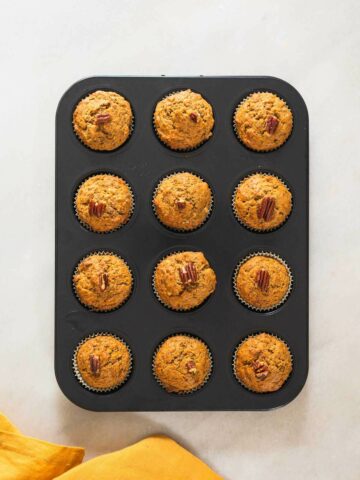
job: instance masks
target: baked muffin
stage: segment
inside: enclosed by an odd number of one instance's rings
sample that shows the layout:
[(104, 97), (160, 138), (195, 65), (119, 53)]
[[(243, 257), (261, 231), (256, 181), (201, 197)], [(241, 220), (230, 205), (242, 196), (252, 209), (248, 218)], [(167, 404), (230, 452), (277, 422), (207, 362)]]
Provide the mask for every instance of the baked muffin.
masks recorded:
[(238, 298), (248, 306), (258, 310), (269, 310), (279, 305), (284, 302), (288, 295), (290, 290), (292, 281), (290, 272), (286, 265), (279, 259), (262, 254), (255, 254), (240, 264), (235, 276), (235, 288)]
[(234, 117), (234, 125), (236, 133), (240, 140), (249, 148), (256, 151), (268, 151), (273, 150), (281, 146), (288, 138), (292, 130), (293, 120), (292, 112), (283, 100), (273, 93), (265, 92), (256, 92), (247, 97), (237, 108)]
[(196, 148), (211, 137), (214, 124), (214, 119), (211, 105), (199, 94), (188, 89), (183, 91), (176, 92), (162, 99), (156, 106), (154, 114), (154, 125), (158, 136), (163, 143), (173, 150), (188, 150)]
[(92, 176), (82, 183), (77, 192), (75, 199), (75, 206), (76, 214), (80, 221), (93, 231), (100, 232), (109, 232), (125, 224), (129, 219), (132, 213), (133, 207), (133, 196), (130, 188), (122, 178), (109, 174), (101, 174)]
[(121, 339), (109, 334), (98, 334), (83, 341), (76, 350), (74, 357), (74, 366), (75, 372), (80, 382), (89, 388), (102, 391), (111, 390), (121, 385), (127, 378), (131, 370), (132, 359), (129, 349), (125, 343)]
[(73, 283), (76, 294), (81, 303), (91, 309), (101, 311), (107, 311), (112, 310), (120, 306), (127, 300), (131, 293), (133, 281), (131, 272), (125, 261), (114, 254), (101, 252), (89, 255), (80, 262), (77, 267), (73, 277)]
[(214, 292), (216, 285), (216, 275), (202, 252), (185, 251), (166, 256), (156, 267), (153, 280), (155, 293), (160, 301), (168, 307), (174, 310), (190, 310), (200, 305)]
[(236, 377), (244, 386), (253, 391), (261, 393), (266, 392), (273, 392), (279, 390), (288, 378), (292, 370), (292, 361), (291, 354), (286, 344), (278, 338), (272, 335), (266, 333), (262, 333), (246, 338), (238, 347), (235, 353), (234, 360), (234, 372)]
[(92, 93), (80, 101), (73, 113), (73, 126), (76, 134), (82, 142), (93, 150), (110, 151), (115, 149), (124, 144), (131, 134), (133, 119), (133, 113), (129, 102), (122, 96), (115, 92), (98, 90)]
[(241, 181), (234, 192), (233, 205), (234, 212), (239, 221), (251, 229), (262, 231), (272, 230), (282, 225), (291, 212), (292, 204), (292, 194), (285, 184), (278, 178), (272, 175), (261, 173), (255, 173)]
[(162, 180), (156, 189), (155, 194), (153, 199), (153, 203), (157, 217), (164, 225), (172, 229), (188, 231), (193, 230), (202, 225), (210, 213), (212, 202), (212, 194), (209, 185), (199, 177), (189, 172), (181, 172), (169, 176)]
[(153, 367), (153, 371), (156, 378), (166, 391), (177, 393), (189, 393), (198, 389), (205, 384), (210, 375), (212, 366), (211, 356), (209, 350), (204, 342), (196, 338), (185, 335), (175, 335), (170, 337), (161, 344), (154, 356)]

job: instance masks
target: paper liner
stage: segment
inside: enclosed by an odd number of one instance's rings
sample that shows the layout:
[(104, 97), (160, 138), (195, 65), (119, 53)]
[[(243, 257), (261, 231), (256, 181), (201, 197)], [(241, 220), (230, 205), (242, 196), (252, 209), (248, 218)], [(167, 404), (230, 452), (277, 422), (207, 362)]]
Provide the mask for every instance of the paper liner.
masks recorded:
[[(235, 109), (233, 115), (233, 129), (235, 134), (237, 138), (244, 147), (252, 151), (260, 152), (264, 153), (273, 151), (277, 150), (285, 144), (289, 139), (292, 133), (293, 127), (293, 114), (291, 109), (283, 98), (276, 94), (272, 92), (266, 91), (261, 91), (257, 90), (259, 91), (254, 91), (242, 99)], [(291, 129), (288, 136), (284, 142), (278, 146), (273, 148), (264, 150), (262, 149), (257, 149), (250, 147), (244, 143), (239, 134), (237, 130), (235, 118), (237, 112), (241, 105), (251, 97), (254, 93), (268, 93), (276, 96), (283, 101), (290, 111), (292, 116), (292, 120)]]
[(80, 142), (84, 146), (92, 151), (104, 153), (109, 153), (114, 152), (122, 147), (128, 142), (132, 135), (135, 127), (135, 118), (133, 109), (130, 101), (122, 94), (116, 91), (112, 90), (102, 90), (105, 91), (112, 92), (117, 94), (121, 96), (129, 103), (132, 115), (131, 122), (129, 126), (129, 132), (128, 136), (124, 142), (120, 145), (111, 150), (94, 149), (87, 144), (81, 139), (77, 133), (75, 128), (73, 115), (76, 109), (80, 102), (86, 99), (94, 93), (100, 89), (91, 92), (87, 95), (79, 100), (73, 110), (72, 117), (72, 123), (73, 131), (76, 137)]
[[(74, 352), (72, 359), (72, 364), (74, 373), (77, 379), (82, 386), (88, 390), (98, 393), (107, 393), (116, 390), (125, 384), (129, 378), (132, 371), (133, 363), (133, 357), (132, 352), (129, 346), (123, 339), (112, 333), (108, 332), (97, 332), (99, 333), (94, 333), (84, 338), (77, 346)], [(98, 336), (111, 336), (125, 345), (130, 355), (130, 360), (129, 369), (127, 374), (125, 378), (118, 384), (112, 387), (105, 388), (101, 389), (92, 387), (86, 383), (82, 377), (80, 372), (77, 366), (77, 354), (81, 346), (88, 340)]]
[[(152, 198), (152, 207), (154, 214), (157, 219), (163, 226), (169, 230), (176, 232), (185, 233), (190, 233), (195, 231), (202, 227), (206, 223), (210, 216), (212, 212), (214, 200), (213, 194), (212, 190), (210, 186), (201, 176), (196, 173), (189, 171), (181, 170), (167, 175), (161, 178), (154, 190)], [(204, 219), (202, 223), (196, 227), (191, 229), (178, 229), (171, 227), (167, 225), (161, 220), (157, 214), (156, 208), (154, 204), (154, 200), (158, 192), (159, 188), (161, 184), (164, 180), (181, 173), (188, 173), (195, 176), (202, 181), (208, 184), (210, 191), (211, 196), (210, 201), (209, 210), (207, 215)]]
[[(238, 383), (247, 390), (254, 393), (259, 394), (263, 394), (274, 393), (282, 389), (289, 379), (292, 373), (293, 369), (293, 356), (291, 351), (287, 343), (280, 337), (274, 334), (266, 332), (261, 331), (261, 332), (251, 334), (242, 339), (235, 349), (233, 355), (232, 368), (234, 376)], [(291, 370), (287, 378), (279, 389), (274, 391), (266, 392), (265, 391), (261, 392), (251, 389), (249, 386), (245, 385), (237, 375), (236, 370), (236, 358), (238, 350), (244, 343), (247, 340), (252, 337), (256, 337), (262, 333), (264, 333), (273, 337), (279, 340), (285, 344), (287, 348), (290, 355), (291, 363)]]
[[(111, 312), (117, 310), (126, 303), (131, 296), (133, 292), (134, 284), (134, 280), (131, 268), (128, 264), (123, 258), (112, 251), (93, 251), (87, 255), (82, 258), (77, 264), (73, 273), (72, 280), (72, 284), (74, 293), (76, 297), (80, 303), (82, 305), (89, 310), (94, 312), (105, 313)], [(124, 299), (122, 303), (113, 308), (109, 309), (97, 309), (88, 305), (82, 301), (77, 293), (77, 291), (74, 280), (74, 276), (78, 273), (78, 268), (81, 263), (87, 258), (88, 258), (94, 255), (112, 255), (122, 260), (128, 268), (131, 278), (131, 288), (128, 296)]]
[[(135, 201), (133, 191), (130, 185), (126, 182), (124, 178), (118, 175), (110, 173), (98, 172), (100, 173), (95, 173), (89, 176), (81, 182), (76, 190), (74, 197), (73, 205), (76, 217), (81, 225), (88, 230), (95, 233), (102, 234), (106, 234), (114, 232), (120, 229), (126, 225), (131, 219), (134, 211), (135, 205)], [(132, 201), (132, 205), (128, 219), (125, 222), (110, 230), (104, 231), (99, 231), (94, 229), (88, 224), (81, 219), (78, 213), (76, 203), (77, 197), (80, 189), (85, 183), (87, 181), (91, 178), (99, 175), (103, 175), (110, 176), (121, 179), (126, 185), (129, 189), (131, 195)]]
[[(207, 344), (200, 338), (198, 336), (180, 332), (180, 333), (171, 334), (161, 341), (159, 345), (156, 348), (153, 354), (152, 367), (152, 372), (155, 379), (158, 384), (169, 394), (180, 395), (185, 396), (183, 395), (188, 395), (197, 391), (204, 387), (208, 381), (211, 376), (213, 368), (213, 361), (212, 354)], [(173, 392), (168, 391), (165, 385), (161, 383), (160, 379), (156, 376), (155, 369), (155, 361), (157, 354), (162, 346), (168, 339), (177, 336), (184, 336), (195, 339), (201, 342), (206, 348), (209, 356), (210, 362), (210, 367), (208, 372), (203, 382), (198, 387), (188, 390), (177, 392)]]
[[(180, 253), (188, 252), (189, 251), (196, 251), (194, 250), (176, 250), (162, 257), (157, 263), (154, 269), (153, 268), (152, 283), (153, 291), (156, 297), (161, 304), (170, 310), (176, 312), (190, 312), (195, 310), (201, 307), (211, 296), (214, 292), (213, 292), (200, 304), (194, 307), (192, 307), (188, 309), (180, 308), (182, 309), (176, 309), (165, 303), (161, 298), (156, 289), (155, 280), (155, 273), (158, 266), (163, 260), (170, 256)], [(212, 268), (210, 264), (209, 264), (211, 269)]]
[[(215, 124), (215, 118), (214, 121), (214, 125), (211, 131), (211, 136), (208, 138), (202, 141), (194, 147), (181, 149), (176, 149), (171, 147), (161, 139), (159, 134), (158, 133), (155, 123), (155, 112), (157, 104), (163, 100), (177, 93), (183, 92), (184, 91), (188, 89), (179, 89), (181, 90), (176, 90), (169, 93), (160, 99), (157, 103), (154, 110), (153, 115), (153, 128), (157, 138), (164, 146), (173, 151), (178, 152), (184, 153), (193, 151), (199, 148), (208, 141), (212, 138)], [(212, 114), (213, 112), (213, 108), (206, 98), (202, 97), (211, 107), (212, 109)], [(199, 92), (195, 92), (193, 93), (197, 93)], [(213, 117), (214, 119), (214, 114)]]
[[(232, 209), (235, 217), (239, 223), (247, 229), (254, 232), (261, 233), (266, 233), (274, 231), (280, 228), (288, 219), (291, 214), (293, 206), (293, 198), (292, 191), (284, 181), (276, 175), (268, 172), (257, 171), (247, 175), (241, 179), (235, 188), (233, 192), (232, 199)], [(246, 180), (256, 174), (260, 174), (277, 178), (289, 191), (291, 194), (291, 204), (289, 213), (280, 224), (271, 228), (265, 229), (258, 229), (247, 224), (240, 218), (237, 211), (235, 201), (236, 203), (236, 195), (238, 187)]]
[[(262, 312), (267, 312), (275, 310), (285, 302), (289, 296), (291, 292), (293, 284), (293, 277), (290, 269), (286, 262), (282, 258), (277, 255), (270, 252), (259, 251), (248, 255), (245, 257), (238, 263), (233, 275), (233, 289), (236, 296), (240, 302), (248, 308), (253, 311)], [(255, 256), (262, 256), (274, 258), (284, 265), (287, 271), (290, 280), (288, 289), (281, 301), (274, 305), (270, 307), (266, 308), (261, 308), (255, 307), (245, 301), (240, 295), (237, 288), (237, 276), (240, 268), (246, 261)]]

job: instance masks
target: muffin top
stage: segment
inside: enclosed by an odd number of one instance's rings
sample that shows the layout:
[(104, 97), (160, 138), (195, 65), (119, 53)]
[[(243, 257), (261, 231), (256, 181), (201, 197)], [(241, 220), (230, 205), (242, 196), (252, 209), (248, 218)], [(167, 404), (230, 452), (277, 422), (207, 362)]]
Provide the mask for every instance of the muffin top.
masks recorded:
[(73, 124), (75, 132), (82, 142), (94, 150), (110, 151), (115, 149), (122, 145), (130, 136), (133, 118), (132, 110), (129, 102), (122, 96), (115, 92), (98, 90), (92, 93), (80, 101), (76, 107), (73, 114)]
[(111, 335), (98, 335), (88, 339), (78, 347), (75, 359), (75, 368), (82, 379), (89, 387), (102, 390), (111, 389), (121, 384), (126, 380), (131, 368), (131, 355), (125, 343), (119, 339)]
[(105, 254), (95, 253), (82, 260), (77, 267), (73, 278), (73, 282), (77, 296), (81, 302), (88, 307), (95, 310), (106, 311), (116, 308), (125, 302), (131, 292), (133, 280), (131, 272), (129, 268), (123, 260), (114, 254)]
[(289, 290), (291, 279), (287, 267), (280, 261), (272, 257), (260, 255), (255, 255), (244, 262), (238, 270), (236, 278), (236, 289), (239, 296), (244, 302), (253, 308), (262, 310), (271, 309), (281, 303), (287, 296)]
[(163, 387), (169, 392), (182, 393), (187, 393), (195, 390), (199, 388), (205, 383), (211, 372), (211, 359), (209, 351), (205, 343), (198, 339), (184, 335), (174, 335), (166, 340), (161, 345), (155, 355), (153, 366), (154, 374)]
[(129, 219), (131, 215), (133, 206), (133, 198), (130, 188), (122, 178), (109, 174), (99, 174), (91, 177), (82, 183), (76, 194), (75, 203), (76, 213), (80, 220), (93, 230), (99, 232), (107, 232), (113, 230), (126, 223)]
[(209, 185), (204, 181), (195, 175), (187, 172), (183, 172), (174, 174), (162, 180), (156, 190), (153, 202), (157, 215), (161, 222), (170, 228), (182, 230), (193, 230), (200, 226), (206, 219), (211, 209), (212, 197), (211, 191)]
[(290, 352), (287, 346), (283, 341), (272, 335), (264, 333), (249, 337), (240, 344), (236, 351), (235, 355), (234, 368), (235, 374), (239, 381), (252, 391), (259, 392), (271, 392), (279, 390), (288, 378), (292, 370), (292, 361)]
[(273, 229), (281, 225), (290, 214), (292, 206), (292, 194), (283, 182), (275, 176), (261, 173), (256, 173), (244, 179), (238, 186), (235, 192), (234, 201), (234, 208), (236, 215), (242, 223), (253, 229), (264, 231)]
[(258, 92), (250, 95), (239, 105), (235, 113), (234, 119), (235, 127), (237, 134), (243, 143), (250, 149), (260, 151), (266, 151), (275, 149), (282, 145), (288, 138), (292, 130), (293, 120), (291, 111), (283, 100), (273, 93), (265, 92)]
[(154, 113), (154, 122), (157, 134), (162, 142), (172, 149), (177, 150), (186, 150), (195, 148), (211, 137), (214, 124), (214, 119), (211, 105), (199, 94), (189, 89), (174, 93), (166, 97), (157, 104)]
[(206, 299), (210, 295), (214, 292), (216, 285), (216, 276), (209, 263), (202, 252), (185, 251), (167, 256), (156, 266), (154, 277), (154, 286), (158, 297), (168, 307), (175, 310), (189, 310), (202, 304)]

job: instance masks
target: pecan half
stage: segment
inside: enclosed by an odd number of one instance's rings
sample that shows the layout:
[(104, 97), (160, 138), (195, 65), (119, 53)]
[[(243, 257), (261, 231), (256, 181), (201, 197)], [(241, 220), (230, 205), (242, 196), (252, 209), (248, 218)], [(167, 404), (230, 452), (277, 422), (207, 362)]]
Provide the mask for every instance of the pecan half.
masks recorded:
[(97, 114), (96, 116), (95, 123), (96, 125), (100, 125), (108, 123), (111, 121), (111, 115), (108, 113), (104, 113), (106, 114)]
[(252, 366), (255, 373), (256, 378), (257, 378), (260, 380), (264, 380), (269, 374), (270, 373), (267, 365), (263, 362), (257, 361), (253, 362)]
[(99, 274), (99, 287), (101, 292), (105, 291), (108, 286), (109, 282), (109, 281), (107, 273), (104, 272)]
[(183, 267), (179, 268), (179, 273), (181, 282), (185, 285), (192, 285), (196, 283), (198, 278), (196, 268), (193, 262), (189, 262)]
[(261, 203), (258, 208), (257, 213), (257, 218), (262, 219), (267, 222), (271, 220), (273, 216), (276, 202), (274, 197), (264, 197), (261, 202)]
[(266, 129), (269, 134), (271, 134), (275, 133), (276, 130), (279, 123), (278, 119), (277, 118), (273, 116), (269, 116), (266, 121)]
[(185, 200), (181, 199), (180, 198), (177, 202), (176, 200), (176, 205), (179, 210), (183, 210), (185, 208), (186, 204)]
[(190, 361), (186, 363), (186, 367), (187, 367), (189, 373), (194, 374), (197, 372), (196, 365), (194, 361)]
[(194, 113), (190, 113), (190, 115), (189, 115), (191, 120), (195, 123), (197, 123), (198, 118), (196, 114)]
[(259, 270), (256, 275), (256, 282), (261, 291), (265, 292), (268, 290), (270, 279), (270, 274), (265, 270)]
[(98, 355), (93, 355), (91, 354), (89, 358), (90, 365), (90, 369), (93, 375), (95, 376), (99, 376), (100, 372), (100, 359)]
[(99, 218), (104, 214), (106, 208), (106, 204), (102, 202), (95, 202), (91, 200), (89, 203), (89, 215), (91, 216), (95, 216)]

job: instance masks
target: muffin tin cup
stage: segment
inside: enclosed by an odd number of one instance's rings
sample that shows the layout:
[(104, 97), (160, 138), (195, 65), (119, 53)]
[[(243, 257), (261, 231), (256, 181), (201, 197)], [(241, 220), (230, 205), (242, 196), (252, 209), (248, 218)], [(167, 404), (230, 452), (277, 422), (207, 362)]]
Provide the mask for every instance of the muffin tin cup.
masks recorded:
[(289, 109), (293, 116), (293, 113), (291, 109), (283, 98), (277, 95), (276, 93), (265, 90), (257, 90), (252, 92), (248, 95), (242, 99), (235, 109), (233, 115), (233, 128), (235, 135), (242, 145), (246, 148), (252, 151), (257, 152), (263, 153), (275, 151), (284, 146), (291, 136), (293, 130), (294, 124), (294, 120), (292, 116), (292, 123), (291, 130), (287, 138), (283, 143), (278, 146), (271, 149), (267, 149), (265, 150), (252, 148), (245, 144), (241, 138), (240, 134), (238, 132), (236, 125), (235, 117), (238, 110), (251, 96), (256, 93), (271, 93), (275, 95), (284, 102)]
[(170, 227), (163, 222), (158, 215), (154, 203), (155, 198), (158, 192), (160, 186), (163, 181), (176, 175), (182, 173), (189, 173), (195, 176), (202, 181), (205, 182), (205, 180), (198, 174), (188, 170), (182, 170), (166, 175), (160, 179), (154, 190), (152, 198), (152, 208), (155, 216), (159, 223), (169, 230), (180, 233), (190, 233), (195, 231), (199, 229), (207, 222), (211, 215), (213, 209), (214, 201), (213, 193), (210, 184), (209, 186), (211, 194), (210, 204), (209, 206), (209, 210), (206, 216), (201, 224), (194, 228), (190, 229), (183, 229)]
[[(89, 310), (93, 312), (103, 313), (107, 313), (115, 311), (122, 307), (129, 299), (133, 293), (134, 285), (134, 279), (131, 267), (127, 263), (124, 258), (114, 252), (109, 250), (109, 251), (102, 250), (100, 251), (94, 251), (83, 257), (77, 264), (74, 270), (72, 278), (72, 283), (73, 291), (76, 297), (80, 304)], [(77, 292), (76, 286), (74, 281), (74, 277), (78, 272), (78, 268), (81, 263), (87, 258), (88, 258), (94, 255), (112, 255), (118, 258), (123, 261), (128, 268), (131, 276), (131, 287), (130, 292), (127, 298), (122, 302), (115, 307), (108, 309), (99, 309), (90, 306), (83, 302), (79, 296)]]
[[(256, 171), (247, 175), (241, 179), (235, 188), (232, 197), (232, 207), (233, 213), (236, 219), (242, 226), (251, 231), (258, 233), (265, 233), (272, 232), (282, 227), (290, 217), (293, 207), (293, 199), (292, 201), (293, 196), (291, 190), (285, 182), (280, 177), (275, 174), (261, 171)], [(256, 174), (266, 175), (277, 178), (290, 192), (292, 196), (291, 201), (291, 205), (289, 214), (284, 219), (280, 224), (274, 227), (266, 229), (257, 229), (249, 225), (243, 221), (240, 217), (237, 212), (236, 205), (236, 195), (238, 187), (240, 186), (242, 182)]]
[[(170, 150), (175, 152), (184, 153), (191, 152), (196, 150), (206, 143), (212, 138), (215, 125), (215, 121), (214, 120), (214, 125), (211, 131), (211, 136), (208, 138), (202, 141), (194, 147), (181, 149), (175, 149), (171, 147), (163, 141), (158, 133), (155, 123), (155, 110), (154, 108), (153, 119), (153, 128), (156, 135), (156, 136), (161, 143), (163, 145)], [(175, 94), (183, 91), (187, 89), (178, 89), (180, 90), (175, 90), (162, 97), (157, 103)], [(202, 97), (206, 100), (207, 102), (206, 98)], [(208, 103), (211, 105), (209, 102)]]
[[(74, 351), (72, 359), (72, 365), (75, 376), (81, 385), (88, 390), (97, 393), (107, 393), (112, 392), (118, 389), (124, 385), (127, 381), (132, 373), (133, 363), (133, 359), (132, 352), (128, 344), (121, 338), (114, 334), (110, 332), (98, 332), (90, 335), (85, 338), (80, 342), (78, 344)], [(86, 383), (82, 377), (80, 372), (77, 366), (77, 354), (81, 346), (87, 341), (98, 336), (110, 336), (124, 344), (128, 351), (130, 356), (130, 363), (128, 372), (125, 378), (119, 383), (112, 387), (102, 389), (98, 388), (92, 387)]]
[[(76, 190), (74, 197), (73, 206), (76, 217), (81, 225), (88, 230), (95, 233), (102, 234), (106, 234), (116, 232), (129, 223), (133, 215), (135, 207), (135, 200), (133, 191), (131, 187), (125, 180), (125, 179), (117, 175), (110, 173), (103, 172), (99, 172), (89, 176), (81, 182)], [(130, 192), (132, 200), (132, 206), (130, 211), (129, 216), (125, 222), (110, 230), (103, 231), (97, 230), (93, 228), (88, 224), (81, 219), (78, 213), (76, 203), (77, 197), (81, 187), (85, 184), (86, 181), (93, 177), (97, 176), (99, 175), (106, 175), (114, 177), (114, 178), (118, 178), (124, 181)]]
[[(274, 393), (282, 389), (289, 380), (292, 374), (294, 366), (293, 356), (290, 348), (287, 343), (283, 339), (276, 335), (268, 332), (260, 331), (261, 332), (251, 334), (242, 339), (235, 349), (233, 356), (233, 360), (232, 365), (233, 374), (236, 380), (242, 387), (251, 392), (256, 394), (265, 395), (270, 393)], [(241, 379), (237, 376), (236, 371), (236, 357), (238, 350), (244, 343), (244, 342), (250, 338), (255, 337), (261, 333), (265, 333), (272, 336), (281, 341), (285, 344), (287, 348), (290, 355), (291, 363), (291, 370), (289, 375), (285, 381), (279, 389), (275, 391), (264, 392), (260, 392), (252, 389), (241, 381)]]
[[(172, 334), (168, 336), (164, 339), (161, 342), (156, 348), (153, 354), (152, 361), (152, 370), (153, 376), (156, 381), (169, 395), (184, 396), (197, 392), (203, 388), (206, 385), (210, 378), (213, 370), (213, 359), (211, 351), (206, 343), (200, 338), (196, 336), (187, 333), (183, 333), (179, 332), (179, 333)], [(204, 380), (199, 386), (190, 390), (180, 391), (179, 392), (169, 391), (156, 375), (155, 370), (155, 361), (157, 354), (164, 343), (170, 338), (179, 335), (184, 336), (195, 339), (201, 342), (206, 348), (209, 356), (210, 362), (210, 366), (209, 371)]]
[[(243, 258), (237, 265), (234, 272), (233, 277), (233, 290), (238, 300), (250, 310), (263, 313), (273, 311), (280, 307), (288, 298), (292, 290), (293, 284), (293, 277), (290, 269), (286, 262), (279, 256), (271, 252), (257, 251), (259, 252), (252, 253)], [(261, 308), (255, 307), (250, 304), (242, 298), (238, 291), (237, 286), (237, 278), (239, 271), (240, 267), (247, 261), (256, 256), (263, 256), (273, 258), (279, 261), (286, 269), (290, 280), (288, 289), (281, 301), (274, 305), (270, 307), (266, 308)]]

